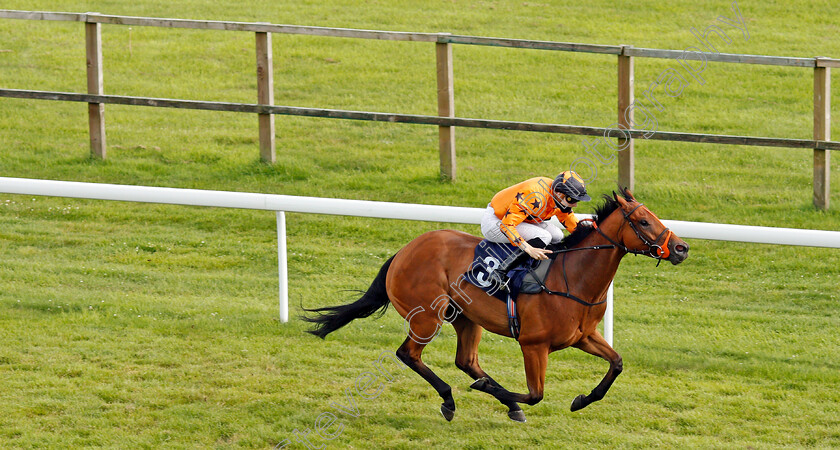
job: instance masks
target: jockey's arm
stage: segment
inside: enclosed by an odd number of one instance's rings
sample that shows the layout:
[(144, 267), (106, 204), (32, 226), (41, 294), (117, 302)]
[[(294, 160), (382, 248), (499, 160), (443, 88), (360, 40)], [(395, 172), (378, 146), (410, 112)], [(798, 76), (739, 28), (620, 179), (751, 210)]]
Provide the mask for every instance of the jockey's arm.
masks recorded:
[(523, 251), (533, 258), (539, 260), (543, 260), (548, 259), (547, 255), (552, 253), (552, 251), (546, 249), (538, 248), (532, 246), (525, 241), (522, 241), (519, 246)]
[(516, 229), (516, 226), (523, 222), (526, 217), (526, 213), (519, 208), (511, 207), (503, 219), (500, 225), (501, 230), (508, 238), (512, 244), (518, 247), (534, 259), (543, 260), (548, 258), (548, 254), (552, 253), (551, 251), (533, 246), (523, 239)]
[(558, 213), (558, 219), (569, 232), (569, 233), (573, 233), (577, 227), (579, 220), (573, 212), (567, 213), (561, 213), (563, 217)]
[(514, 246), (520, 246), (524, 241), (516, 228), (520, 224), (526, 219), (526, 213), (517, 205), (510, 205), (501, 220), (500, 229), (502, 232)]

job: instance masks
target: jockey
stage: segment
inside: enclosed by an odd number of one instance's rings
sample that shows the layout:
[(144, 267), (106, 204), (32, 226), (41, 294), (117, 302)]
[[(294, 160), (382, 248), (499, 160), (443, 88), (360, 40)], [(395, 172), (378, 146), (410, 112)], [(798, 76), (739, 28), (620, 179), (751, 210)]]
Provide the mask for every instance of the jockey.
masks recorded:
[(517, 248), (489, 275), (507, 290), (507, 273), (530, 257), (539, 260), (547, 259), (551, 252), (545, 248), (549, 245), (560, 242), (564, 238), (562, 230), (547, 221), (554, 215), (571, 234), (577, 228), (578, 220), (571, 209), (580, 201), (590, 201), (591, 197), (587, 195), (584, 183), (581, 177), (573, 171), (565, 171), (552, 180), (546, 177), (535, 177), (509, 187), (497, 193), (490, 202), (481, 221), (481, 232), (490, 242), (503, 243), (509, 242)]

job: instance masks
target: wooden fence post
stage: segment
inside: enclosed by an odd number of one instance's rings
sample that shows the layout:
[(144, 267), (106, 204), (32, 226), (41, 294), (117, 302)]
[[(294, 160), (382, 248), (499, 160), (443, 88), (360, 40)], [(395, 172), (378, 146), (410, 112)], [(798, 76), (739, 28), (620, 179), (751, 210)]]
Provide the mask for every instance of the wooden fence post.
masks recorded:
[[(626, 54), (626, 50), (631, 46), (622, 46), (622, 50), (618, 58), (618, 124), (624, 126), (627, 130), (631, 129), (634, 118), (633, 109), (627, 110), (634, 101), (634, 58)], [(618, 152), (618, 182), (620, 186), (633, 190), (635, 179), (634, 173), (635, 167), (634, 140), (618, 137), (618, 149), (623, 149)]]
[[(267, 32), (256, 32), (256, 49), (258, 92), (258, 103), (264, 105), (274, 105), (273, 70), (273, 63), (271, 34)], [(275, 144), (275, 118), (273, 114), (259, 114), (259, 135), (261, 160), (270, 163), (275, 163), (276, 159)]]
[[(454, 91), (452, 49), (452, 44), (437, 42), (436, 47), (437, 97), (438, 101), (438, 115), (444, 117), (454, 117)], [(442, 179), (452, 181), (456, 179), (455, 127), (439, 126), (439, 135), (440, 173)]]
[[(814, 140), (826, 141), (830, 140), (830, 99), (831, 95), (830, 76), (830, 68), (822, 66), (819, 57), (815, 60), (814, 77)], [(817, 208), (827, 210), (830, 203), (830, 151), (823, 149), (814, 149), (813, 184), (814, 204)]]
[[(88, 94), (104, 95), (104, 83), (102, 57), (101, 34), (101, 23), (85, 22), (86, 40), (86, 56), (87, 88)], [(89, 103), (89, 128), (91, 152), (92, 157), (106, 159), (106, 141), (103, 103)], [(86, 13), (90, 15), (98, 13)]]

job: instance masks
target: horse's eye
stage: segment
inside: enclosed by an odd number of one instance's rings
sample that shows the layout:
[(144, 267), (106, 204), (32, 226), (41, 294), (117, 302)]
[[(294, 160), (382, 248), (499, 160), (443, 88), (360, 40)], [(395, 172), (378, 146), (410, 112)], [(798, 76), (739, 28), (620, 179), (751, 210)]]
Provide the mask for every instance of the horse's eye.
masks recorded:
[(640, 225), (646, 227), (649, 225), (648, 221), (643, 219), (643, 220), (640, 221)]

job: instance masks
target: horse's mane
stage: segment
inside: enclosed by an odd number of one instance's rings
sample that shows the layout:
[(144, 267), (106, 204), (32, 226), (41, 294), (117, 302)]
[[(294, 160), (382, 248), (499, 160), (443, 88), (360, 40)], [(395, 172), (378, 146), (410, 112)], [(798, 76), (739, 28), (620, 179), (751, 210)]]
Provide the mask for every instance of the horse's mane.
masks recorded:
[[(547, 248), (553, 251), (573, 248), (586, 238), (590, 233), (594, 231), (594, 227), (585, 226), (578, 226), (573, 233), (563, 239), (560, 243), (551, 245)], [(608, 194), (603, 195), (604, 202), (596, 206), (592, 216), (596, 224), (600, 226), (601, 222), (621, 206), (615, 198), (619, 194), (613, 191), (612, 196)], [(626, 188), (619, 188), (621, 194), (627, 202), (634, 201), (629, 192)]]

